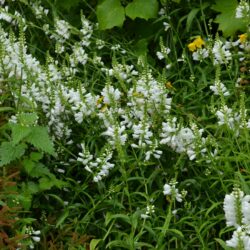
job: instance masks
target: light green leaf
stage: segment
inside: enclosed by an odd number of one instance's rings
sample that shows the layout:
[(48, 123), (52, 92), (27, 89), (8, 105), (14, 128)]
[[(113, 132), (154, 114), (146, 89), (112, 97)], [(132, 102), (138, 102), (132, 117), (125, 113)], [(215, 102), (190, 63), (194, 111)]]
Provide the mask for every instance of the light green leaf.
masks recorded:
[(34, 168), (35, 166), (35, 162), (33, 162), (33, 161), (29, 159), (25, 159), (22, 163), (23, 163), (24, 168), (28, 175), (30, 175), (30, 174)]
[(31, 133), (32, 128), (27, 126), (23, 126), (19, 124), (11, 124), (9, 125), (12, 131), (12, 140), (15, 145), (17, 144)]
[(18, 119), (21, 125), (26, 126), (30, 126), (35, 124), (38, 119), (38, 117), (36, 113), (22, 113), (18, 114)]
[(0, 107), (0, 112), (5, 112), (14, 111), (14, 108), (10, 107)]
[(122, 26), (125, 19), (125, 16), (124, 9), (121, 4), (120, 1), (121, 0), (104, 0), (102, 3), (97, 6), (97, 10), (96, 12), (99, 25), (99, 27), (101, 30), (110, 29), (116, 26)]
[(126, 15), (130, 17), (131, 19), (140, 18), (148, 20), (149, 18), (153, 18), (157, 17), (159, 7), (158, 5), (158, 1), (156, 0), (146, 0), (148, 1), (142, 0), (134, 0), (134, 1), (128, 4), (125, 9)]
[(98, 248), (96, 248), (98, 244), (99, 244), (102, 239), (92, 239), (90, 243), (90, 250), (95, 250)]
[(227, 246), (225, 242), (222, 240), (218, 238), (215, 238), (215, 239), (220, 245), (224, 250), (230, 250), (231, 248)]
[(227, 37), (235, 34), (235, 32), (240, 30), (241, 31), (245, 32), (246, 30), (246, 24), (244, 20), (235, 18), (236, 9), (238, 5), (238, 1), (236, 0), (229, 0), (231, 1), (225, 0), (216, 0), (216, 3), (211, 8), (216, 11), (221, 12), (216, 18), (214, 22), (215, 22), (219, 24), (219, 30), (221, 30), (222, 31), (224, 36)]
[(0, 147), (0, 166), (3, 166), (9, 164), (10, 162), (15, 160), (21, 157), (25, 152), (25, 150), (27, 146), (24, 144), (14, 145), (13, 142), (3, 142)]
[(51, 189), (54, 185), (53, 181), (50, 180), (52, 179), (45, 177), (41, 178), (39, 180), (39, 188), (41, 191), (46, 190), (47, 190)]
[(28, 137), (26, 137), (26, 141), (30, 143), (38, 149), (39, 149), (44, 152), (53, 155), (55, 155), (55, 153), (52, 141), (51, 141), (46, 127), (36, 126), (37, 127), (32, 127), (32, 130)]

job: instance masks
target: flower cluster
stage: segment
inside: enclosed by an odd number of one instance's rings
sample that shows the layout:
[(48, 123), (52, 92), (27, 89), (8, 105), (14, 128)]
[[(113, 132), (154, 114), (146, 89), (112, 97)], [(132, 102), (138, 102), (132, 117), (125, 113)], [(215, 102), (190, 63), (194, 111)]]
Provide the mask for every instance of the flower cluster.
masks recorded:
[[(196, 128), (181, 127), (181, 125), (177, 123), (177, 118), (175, 117), (166, 122), (163, 122), (162, 127), (162, 132), (160, 135), (162, 139), (161, 139), (160, 143), (162, 144), (166, 144), (178, 153), (186, 153), (188, 156), (190, 160), (194, 160), (196, 158), (197, 154), (197, 149), (199, 153), (205, 153), (206, 151), (205, 147), (206, 139), (205, 137), (202, 137), (203, 130), (202, 129), (198, 130), (198, 132)], [(198, 143), (199, 145), (196, 144)]]
[(235, 17), (238, 18), (248, 18), (249, 14), (250, 6), (249, 8), (249, 3), (245, 0), (240, 0), (240, 2), (236, 9), (236, 12)]
[(236, 229), (233, 234), (231, 239), (226, 242), (227, 245), (236, 249), (250, 249), (250, 195), (245, 195), (238, 187), (234, 187), (233, 192), (225, 196), (223, 207), (225, 214), (226, 222), (227, 226), (232, 226)]
[(99, 156), (94, 159), (94, 157), (85, 146), (82, 142), (81, 146), (82, 148), (82, 154), (80, 151), (77, 161), (82, 163), (84, 165), (85, 169), (86, 170), (94, 175), (93, 180), (94, 182), (98, 182), (102, 180), (103, 178), (104, 177), (108, 175), (110, 170), (114, 167), (114, 164), (109, 162), (112, 158), (113, 151), (107, 146), (100, 154)]
[(185, 197), (187, 193), (184, 189), (180, 194), (178, 187), (177, 189), (176, 186), (178, 183), (175, 179), (171, 180), (169, 184), (165, 184), (163, 188), (163, 194), (167, 196), (172, 196), (173, 199), (176, 199), (176, 201), (181, 202), (182, 202)]

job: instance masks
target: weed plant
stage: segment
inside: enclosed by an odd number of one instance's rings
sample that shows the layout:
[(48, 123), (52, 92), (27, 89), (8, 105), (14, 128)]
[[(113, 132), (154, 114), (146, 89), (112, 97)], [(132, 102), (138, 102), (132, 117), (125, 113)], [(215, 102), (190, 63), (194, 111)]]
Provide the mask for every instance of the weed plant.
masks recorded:
[[(248, 1), (233, 1), (224, 9), (226, 1), (188, 1), (188, 5), (182, 5), (181, 1), (150, 1), (137, 13), (141, 1), (115, 1), (105, 0), (101, 2), (73, 1), (69, 3), (49, 1), (8, 1), (0, 0), (0, 182), (0, 249), (77, 249), (82, 250), (93, 249), (159, 249), (250, 249), (250, 141), (249, 92), (250, 50), (249, 29), (250, 11)], [(117, 12), (104, 15), (104, 11), (111, 7), (117, 8)], [(227, 26), (229, 13), (235, 24)], [(79, 14), (77, 7), (84, 7)], [(69, 14), (71, 9), (74, 17)]]

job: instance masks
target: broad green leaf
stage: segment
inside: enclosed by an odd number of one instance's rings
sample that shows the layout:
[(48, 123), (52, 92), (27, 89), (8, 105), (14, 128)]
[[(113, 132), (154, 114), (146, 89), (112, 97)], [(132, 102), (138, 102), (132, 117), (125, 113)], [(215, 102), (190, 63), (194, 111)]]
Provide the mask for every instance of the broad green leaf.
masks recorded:
[(100, 3), (97, 7), (97, 11), (96, 12), (99, 25), (99, 27), (101, 30), (110, 29), (116, 26), (122, 26), (125, 19), (125, 14), (124, 9), (122, 6), (120, 2), (120, 0), (104, 0), (104, 1)]
[(139, 57), (140, 56), (146, 56), (148, 51), (148, 40), (146, 39), (142, 39), (140, 40), (136, 43), (134, 47), (134, 51), (135, 55)]
[(229, 0), (231, 1), (225, 0), (216, 0), (216, 3), (211, 8), (216, 11), (221, 12), (216, 18), (214, 22), (218, 23), (219, 25), (219, 30), (221, 30), (222, 31), (224, 36), (226, 37), (234, 35), (236, 31), (241, 31), (245, 32), (246, 30), (246, 24), (244, 20), (235, 18), (236, 9), (238, 5), (238, 1), (236, 0)]
[(49, 169), (42, 164), (40, 163), (34, 163), (33, 161), (33, 165), (34, 164), (32, 169), (28, 174), (32, 177), (39, 178), (37, 177), (42, 177), (46, 176), (51, 177), (54, 175), (50, 173)]
[(3, 166), (9, 164), (10, 162), (15, 160), (23, 156), (25, 152), (25, 150), (27, 146), (24, 144), (14, 145), (14, 143), (12, 142), (3, 142), (0, 147), (0, 166)]
[(36, 124), (36, 122), (38, 118), (37, 114), (35, 113), (22, 113), (18, 114), (18, 119), (21, 125), (27, 126), (31, 126), (35, 124)]
[(153, 18), (157, 17), (159, 7), (158, 5), (158, 1), (156, 0), (146, 0), (148, 1), (142, 0), (134, 0), (134, 1), (128, 4), (125, 9), (126, 15), (130, 17), (131, 19), (140, 18), (148, 20), (149, 18)]
[(33, 162), (33, 161), (29, 159), (25, 159), (22, 163), (23, 163), (24, 168), (28, 175), (30, 175), (30, 174), (34, 168), (35, 166), (35, 162)]
[(14, 144), (17, 144), (31, 133), (32, 127), (24, 126), (23, 126), (19, 124), (11, 124), (9, 125), (12, 131), (12, 140)]
[(19, 194), (18, 199), (22, 205), (23, 208), (28, 211), (30, 209), (32, 202), (32, 195), (30, 194), (23, 194), (25, 195), (20, 195)]
[(32, 152), (30, 155), (30, 159), (36, 162), (37, 162), (43, 158), (43, 153), (39, 152)]
[(46, 190), (47, 190), (51, 189), (54, 185), (53, 181), (49, 178), (45, 177), (41, 178), (39, 180), (39, 188), (41, 191)]
[(22, 193), (25, 194), (35, 194), (39, 192), (40, 191), (39, 189), (39, 185), (37, 183), (30, 181), (26, 183), (23, 183), (22, 186)]
[(26, 136), (26, 141), (30, 143), (38, 149), (39, 149), (44, 152), (49, 154), (54, 155), (55, 153), (54, 149), (53, 144), (50, 138), (46, 127), (36, 126), (37, 127), (33, 127), (31, 132), (27, 138)]

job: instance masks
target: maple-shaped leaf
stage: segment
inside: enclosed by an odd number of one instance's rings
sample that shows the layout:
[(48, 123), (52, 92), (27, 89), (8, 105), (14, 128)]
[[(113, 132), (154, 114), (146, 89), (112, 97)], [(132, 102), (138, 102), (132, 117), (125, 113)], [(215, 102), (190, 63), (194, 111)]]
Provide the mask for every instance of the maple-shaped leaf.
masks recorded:
[(221, 13), (217, 15), (217, 16), (214, 21), (215, 22), (219, 24), (219, 30), (221, 30), (222, 31), (224, 36), (226, 37), (234, 35), (236, 31), (240, 31), (245, 32), (246, 30), (246, 22), (242, 19), (238, 19), (235, 17), (236, 11), (236, 9), (238, 5), (238, 1), (236, 0), (216, 0), (216, 3), (211, 8), (216, 11)]

